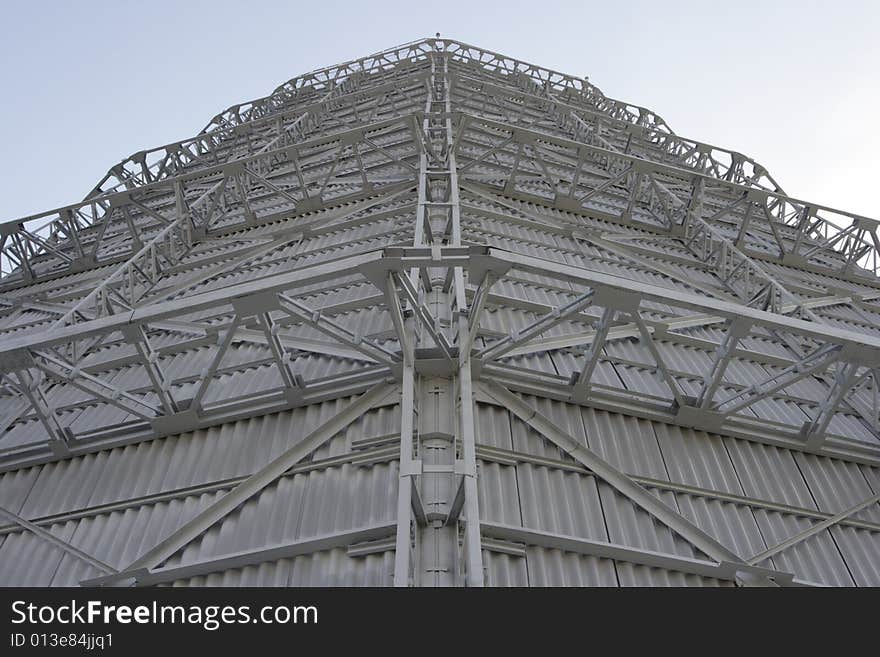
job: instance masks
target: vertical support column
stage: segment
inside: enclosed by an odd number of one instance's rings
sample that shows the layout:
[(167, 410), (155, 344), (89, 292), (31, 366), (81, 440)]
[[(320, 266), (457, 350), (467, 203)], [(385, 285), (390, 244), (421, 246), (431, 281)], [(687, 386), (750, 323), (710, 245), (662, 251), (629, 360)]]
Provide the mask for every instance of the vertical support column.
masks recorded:
[[(474, 414), (470, 349), (460, 349), (458, 355), (459, 427), (461, 446), (465, 525), (464, 544), (467, 586), (483, 586), (484, 580), (478, 497)], [(461, 246), (460, 201), (456, 159), (453, 147), (454, 141), (448, 67), (448, 56), (443, 57), (443, 77), (445, 116), (446, 165), (448, 172), (448, 198), (450, 209), (451, 246)], [(456, 266), (453, 271), (453, 288), (458, 328), (458, 345), (472, 345), (471, 339), (463, 269)]]
[[(482, 586), (484, 581), (480, 529), (470, 348), (453, 351), (445, 335), (426, 337), (423, 345), (414, 333), (418, 325), (409, 311), (400, 323), (411, 341), (405, 349), (402, 376), (401, 462), (394, 581), (395, 586), (415, 585), (442, 586), (457, 585)], [(459, 191), (455, 160), (448, 63), (443, 53), (432, 53), (422, 133), (425, 145), (421, 152), (413, 246), (461, 246)], [(408, 289), (408, 302), (432, 309), (429, 321), (435, 319), (438, 333), (448, 321), (459, 345), (471, 345), (464, 268), (456, 267), (450, 271), (436, 268), (423, 271), (416, 267), (401, 281)], [(444, 355), (451, 358), (449, 371), (437, 372), (435, 364), (431, 374), (420, 375), (420, 358), (435, 358), (441, 341)], [(392, 283), (388, 290), (397, 302), (396, 291)], [(420, 418), (416, 432), (413, 417)], [(413, 512), (413, 505), (421, 509), (420, 515)], [(413, 567), (412, 554), (419, 562)]]
[[(469, 354), (461, 353), (459, 360), (458, 380), (459, 396), (459, 429), (461, 436), (461, 451), (462, 463), (461, 474), (463, 478), (465, 526), (464, 543), (467, 585), (471, 587), (483, 587), (484, 579), (477, 483), (477, 470), (475, 450), (475, 441), (473, 395)], [(462, 316), (459, 320), (460, 330), (467, 332), (467, 318)]]
[(416, 469), (413, 457), (413, 425), (415, 386), (412, 354), (407, 354), (405, 348), (402, 376), (400, 458), (399, 486), (397, 508), (397, 524), (395, 550), (394, 587), (405, 587), (411, 584), (410, 565), (413, 533), (411, 508), (415, 473)]

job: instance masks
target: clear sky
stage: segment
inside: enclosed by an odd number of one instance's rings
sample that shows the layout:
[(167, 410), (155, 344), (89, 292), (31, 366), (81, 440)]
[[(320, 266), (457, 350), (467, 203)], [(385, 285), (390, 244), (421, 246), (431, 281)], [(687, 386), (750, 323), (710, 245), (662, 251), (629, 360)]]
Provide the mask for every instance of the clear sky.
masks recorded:
[(133, 152), (196, 134), (213, 116), (233, 104), (270, 93), (280, 83), (298, 74), (439, 33), (573, 75), (586, 76), (607, 95), (653, 109), (679, 134), (743, 152), (763, 163), (788, 193), (796, 197), (880, 218), (878, 173), (880, 85), (880, 0), (644, 1), (543, 0), (398, 2), (279, 1), (57, 0), (1, 0), (0, 11), (0, 221), (16, 218), (82, 199), (112, 165)]

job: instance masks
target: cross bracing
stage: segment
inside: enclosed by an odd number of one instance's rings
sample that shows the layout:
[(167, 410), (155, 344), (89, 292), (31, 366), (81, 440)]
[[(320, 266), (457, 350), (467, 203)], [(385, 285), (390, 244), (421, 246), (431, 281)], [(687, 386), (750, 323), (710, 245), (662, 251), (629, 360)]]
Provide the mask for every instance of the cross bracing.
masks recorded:
[[(149, 585), (219, 577), (252, 584), (254, 569), (301, 582), (442, 585), (702, 582), (773, 585), (877, 583), (880, 414), (875, 221), (788, 196), (763, 167), (744, 155), (677, 135), (653, 112), (608, 98), (588, 82), (450, 40), (428, 39), (293, 79), (267, 97), (227, 109), (194, 138), (136, 154), (118, 165), (80, 203), (2, 225), (0, 440), (2, 543), (7, 580), (37, 581), (22, 557), (33, 541), (59, 559), (57, 582)], [(126, 549), (107, 547), (100, 532), (135, 513), (145, 517), (125, 531), (137, 542)], [(95, 486), (74, 475), (67, 501), (47, 499), (56, 472), (90, 469)], [(157, 473), (130, 490), (111, 484), (129, 468)], [(189, 481), (177, 473), (195, 440), (203, 451)], [(284, 446), (262, 449), (256, 423), (273, 428)], [(163, 467), (145, 454), (164, 445), (173, 461)], [(220, 467), (216, 455), (228, 452), (235, 463)], [(298, 520), (270, 521), (290, 511)]]

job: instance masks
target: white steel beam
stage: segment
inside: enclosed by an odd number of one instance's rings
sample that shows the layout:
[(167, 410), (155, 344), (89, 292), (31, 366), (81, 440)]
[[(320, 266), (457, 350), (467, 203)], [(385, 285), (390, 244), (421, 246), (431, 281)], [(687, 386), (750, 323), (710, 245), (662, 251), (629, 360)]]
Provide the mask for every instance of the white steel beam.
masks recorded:
[(757, 567), (751, 564), (720, 563), (662, 553), (596, 540), (554, 533), (536, 529), (491, 522), (486, 522), (483, 526), (484, 535), (492, 538), (562, 551), (642, 565), (739, 583), (755, 577), (763, 578), (771, 585), (785, 586), (812, 585), (795, 579), (791, 574)]

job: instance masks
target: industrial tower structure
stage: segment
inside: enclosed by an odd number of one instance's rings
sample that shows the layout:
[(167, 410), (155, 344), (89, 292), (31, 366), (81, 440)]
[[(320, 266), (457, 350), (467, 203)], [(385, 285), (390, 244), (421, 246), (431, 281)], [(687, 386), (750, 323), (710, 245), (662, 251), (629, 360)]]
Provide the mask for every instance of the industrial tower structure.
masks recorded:
[(743, 155), (681, 136), (650, 110), (608, 98), (589, 82), (455, 41), (433, 37), (294, 78), (264, 98), (233, 106), (191, 139), (136, 153), (113, 168), (82, 202), (0, 225), (0, 583), (7, 585), (775, 585), (880, 585), (880, 290), (877, 221), (788, 196), (761, 165)]

